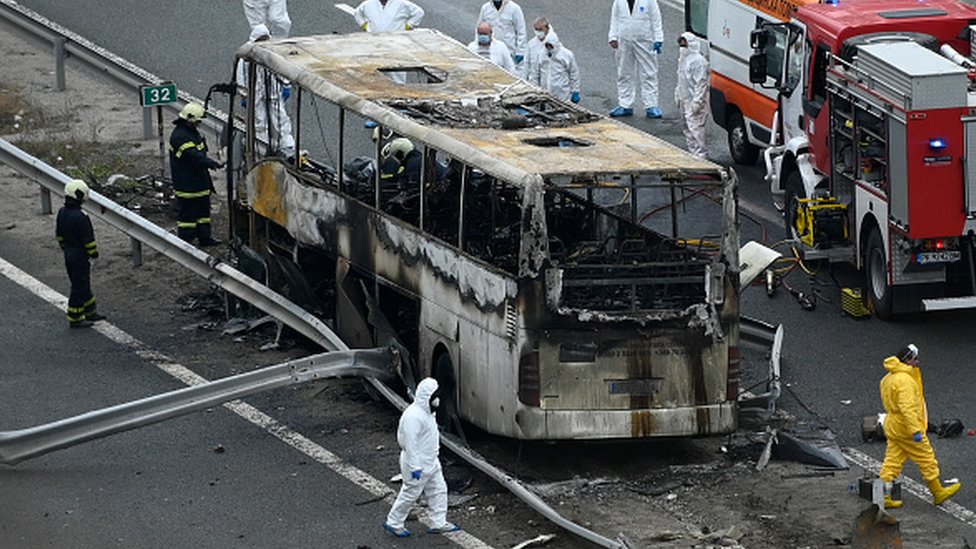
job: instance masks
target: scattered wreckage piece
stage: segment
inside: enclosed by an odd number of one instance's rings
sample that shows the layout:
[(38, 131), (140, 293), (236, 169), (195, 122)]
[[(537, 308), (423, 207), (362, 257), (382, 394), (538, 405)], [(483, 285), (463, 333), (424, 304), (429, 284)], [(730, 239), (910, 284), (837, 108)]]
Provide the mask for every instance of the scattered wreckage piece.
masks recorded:
[(546, 544), (556, 538), (556, 534), (543, 534), (531, 539), (519, 543), (510, 549), (526, 549), (532, 547), (538, 547)]
[(849, 466), (836, 442), (836, 438), (828, 428), (813, 428), (806, 425), (792, 430), (766, 428), (766, 440), (764, 448), (757, 460), (756, 470), (761, 471), (766, 468), (771, 458), (786, 460), (839, 470), (847, 470)]

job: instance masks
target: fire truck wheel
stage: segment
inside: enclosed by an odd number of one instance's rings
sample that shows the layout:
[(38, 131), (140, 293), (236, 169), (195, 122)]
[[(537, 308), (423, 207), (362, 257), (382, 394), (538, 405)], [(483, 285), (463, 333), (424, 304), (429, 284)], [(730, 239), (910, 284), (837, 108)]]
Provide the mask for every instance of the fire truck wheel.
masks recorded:
[(795, 226), (800, 199), (806, 198), (806, 195), (799, 172), (793, 171), (787, 176), (784, 188), (784, 224), (786, 237), (790, 239), (798, 239), (799, 235), (797, 234)]
[(864, 266), (867, 294), (875, 315), (881, 318), (890, 318), (892, 309), (892, 288), (888, 285), (887, 276), (887, 259), (881, 236), (877, 229), (873, 229), (869, 235), (865, 245)]
[(733, 110), (729, 116), (727, 126), (726, 125), (729, 151), (733, 159), (737, 164), (744, 165), (753, 165), (757, 160), (759, 153), (759, 148), (748, 141), (748, 136), (744, 120), (741, 113), (737, 110)]

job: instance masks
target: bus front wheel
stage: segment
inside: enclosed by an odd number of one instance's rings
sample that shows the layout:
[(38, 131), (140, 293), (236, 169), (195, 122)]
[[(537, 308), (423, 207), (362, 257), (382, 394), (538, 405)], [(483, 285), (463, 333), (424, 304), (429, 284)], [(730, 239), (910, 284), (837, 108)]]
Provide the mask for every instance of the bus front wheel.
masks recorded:
[(880, 232), (874, 228), (869, 235), (866, 243), (863, 261), (868, 298), (875, 314), (882, 319), (890, 318), (892, 313), (893, 290), (888, 283), (886, 254)]

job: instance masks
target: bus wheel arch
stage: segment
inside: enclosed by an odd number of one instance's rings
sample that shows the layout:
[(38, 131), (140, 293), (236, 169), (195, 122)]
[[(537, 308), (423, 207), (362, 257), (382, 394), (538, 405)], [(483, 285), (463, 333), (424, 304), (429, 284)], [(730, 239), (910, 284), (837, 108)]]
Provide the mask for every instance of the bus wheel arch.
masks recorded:
[(739, 109), (731, 105), (727, 110), (726, 119), (727, 141), (730, 154), (734, 162), (741, 165), (753, 165), (759, 157), (759, 147), (749, 142), (748, 133), (743, 115)]

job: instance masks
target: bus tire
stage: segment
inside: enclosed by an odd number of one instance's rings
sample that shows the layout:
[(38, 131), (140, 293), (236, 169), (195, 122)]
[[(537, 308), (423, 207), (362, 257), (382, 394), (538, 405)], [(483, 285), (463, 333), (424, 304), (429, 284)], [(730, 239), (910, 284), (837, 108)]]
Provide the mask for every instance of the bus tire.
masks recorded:
[(880, 232), (875, 228), (869, 233), (866, 243), (863, 261), (865, 276), (865, 282), (867, 297), (875, 315), (885, 320), (892, 316), (893, 290), (887, 281), (887, 258)]
[(759, 153), (759, 148), (748, 141), (748, 135), (743, 116), (739, 110), (734, 109), (728, 117), (728, 121), (726, 126), (729, 151), (732, 158), (737, 164), (744, 165), (753, 165), (757, 160)]
[(796, 230), (796, 222), (800, 203), (799, 200), (806, 198), (806, 193), (802, 184), (802, 180), (799, 172), (794, 170), (787, 176), (784, 188), (784, 207), (783, 211), (785, 234), (788, 239), (799, 239), (799, 235)]

